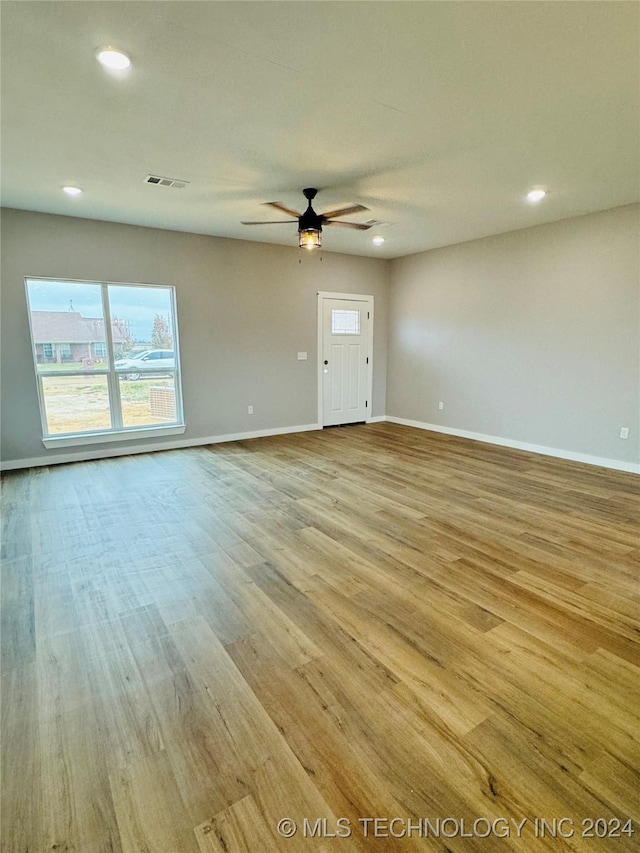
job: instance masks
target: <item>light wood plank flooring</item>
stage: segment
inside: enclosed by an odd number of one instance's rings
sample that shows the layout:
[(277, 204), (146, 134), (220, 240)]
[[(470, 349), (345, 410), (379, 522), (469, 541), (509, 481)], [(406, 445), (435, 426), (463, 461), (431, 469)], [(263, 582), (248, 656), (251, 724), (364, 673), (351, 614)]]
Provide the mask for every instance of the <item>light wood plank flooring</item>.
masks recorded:
[[(3, 477), (2, 685), (3, 689), (3, 853), (259, 853), (311, 851), (635, 851), (640, 850), (639, 479), (629, 475), (388, 424), (379, 424), (16, 472)], [(297, 821), (297, 835), (287, 840), (275, 828), (283, 817)], [(593, 830), (615, 837), (584, 839), (587, 820), (603, 819)], [(630, 818), (636, 822), (633, 837), (619, 831)], [(553, 838), (553, 819), (566, 820)], [(328, 837), (337, 828), (348, 837)]]

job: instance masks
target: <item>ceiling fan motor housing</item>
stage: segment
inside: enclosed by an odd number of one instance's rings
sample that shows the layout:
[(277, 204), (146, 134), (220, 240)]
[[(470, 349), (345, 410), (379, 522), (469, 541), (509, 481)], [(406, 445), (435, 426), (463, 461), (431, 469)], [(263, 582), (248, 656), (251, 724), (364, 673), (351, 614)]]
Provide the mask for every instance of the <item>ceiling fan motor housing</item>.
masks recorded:
[(316, 213), (312, 207), (312, 201), (315, 197), (317, 193), (317, 189), (313, 188), (305, 188), (303, 191), (304, 196), (308, 199), (308, 207), (304, 213), (300, 216), (298, 221), (299, 227), (299, 231), (303, 231), (314, 230), (321, 231), (324, 217)]

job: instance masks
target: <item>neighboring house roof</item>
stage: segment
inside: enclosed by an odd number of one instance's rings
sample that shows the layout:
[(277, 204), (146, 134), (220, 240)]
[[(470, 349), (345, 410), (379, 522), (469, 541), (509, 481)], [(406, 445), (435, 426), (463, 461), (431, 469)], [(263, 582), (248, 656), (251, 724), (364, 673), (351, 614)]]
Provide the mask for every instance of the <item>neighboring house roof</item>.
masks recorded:
[[(31, 311), (33, 333), (35, 343), (92, 343), (105, 341), (104, 322), (101, 318), (87, 318), (74, 311), (55, 312), (51, 311)], [(122, 330), (112, 321), (112, 335), (114, 343), (124, 342), (126, 338)]]

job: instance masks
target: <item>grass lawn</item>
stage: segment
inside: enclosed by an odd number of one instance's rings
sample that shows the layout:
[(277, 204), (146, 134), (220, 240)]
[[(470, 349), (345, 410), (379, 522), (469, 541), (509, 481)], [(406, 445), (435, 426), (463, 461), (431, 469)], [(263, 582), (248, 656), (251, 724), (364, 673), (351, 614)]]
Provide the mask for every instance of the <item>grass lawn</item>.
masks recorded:
[[(49, 433), (58, 434), (108, 429), (112, 427), (106, 375), (88, 375), (79, 376), (43, 376), (42, 381)], [(173, 387), (173, 378), (148, 378), (132, 381), (121, 379), (119, 384), (122, 410), (123, 426), (127, 427), (156, 425), (175, 421), (175, 416), (170, 418), (152, 416), (150, 408), (150, 388), (155, 387)]]
[(38, 364), (37, 367), (39, 373), (43, 373), (51, 371), (68, 370), (70, 371), (75, 370), (82, 370), (83, 366), (81, 362), (65, 362), (60, 364), (53, 362), (55, 363), (42, 364)]

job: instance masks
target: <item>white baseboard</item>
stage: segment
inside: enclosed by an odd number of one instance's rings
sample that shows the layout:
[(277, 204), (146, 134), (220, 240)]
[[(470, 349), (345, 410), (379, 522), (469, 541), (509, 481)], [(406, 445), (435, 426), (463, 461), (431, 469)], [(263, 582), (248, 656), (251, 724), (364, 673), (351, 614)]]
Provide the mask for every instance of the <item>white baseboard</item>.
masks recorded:
[(96, 448), (80, 451), (16, 460), (11, 460), (0, 463), (0, 470), (7, 471), (25, 468), (46, 466), (71, 462), (92, 460), (191, 447), (271, 436), (317, 430), (322, 429), (318, 423), (288, 427), (284, 427), (248, 432), (206, 437), (195, 439), (184, 439), (161, 443), (149, 443), (101, 450)]
[(559, 458), (636, 474), (640, 474), (640, 464), (628, 462), (560, 449), (543, 446), (515, 440), (432, 424), (387, 415), (386, 421), (425, 430), (452, 435), (469, 439)]
[[(207, 437), (196, 439), (185, 439), (163, 443), (147, 444), (113, 448), (102, 450), (94, 448), (88, 450), (0, 462), (0, 470), (6, 471), (32, 467), (38, 467), (72, 462), (106, 458), (191, 447), (271, 436), (318, 430), (322, 428), (319, 424), (302, 425)], [(389, 422), (435, 432), (442, 433), (540, 454), (631, 473), (640, 474), (640, 464), (558, 449), (505, 438), (477, 433), (393, 416), (377, 416), (370, 419), (369, 423)]]

